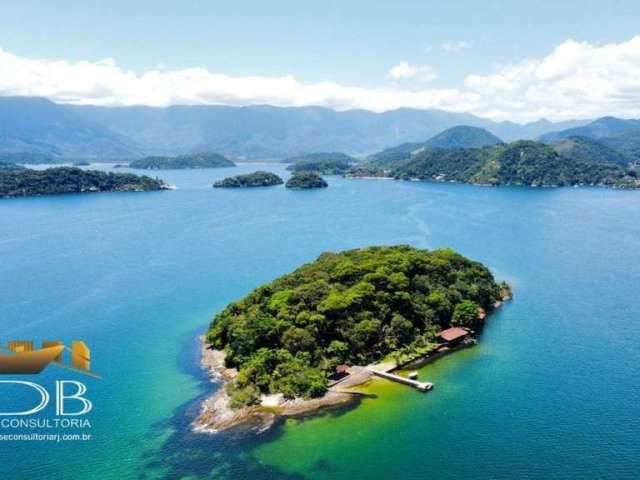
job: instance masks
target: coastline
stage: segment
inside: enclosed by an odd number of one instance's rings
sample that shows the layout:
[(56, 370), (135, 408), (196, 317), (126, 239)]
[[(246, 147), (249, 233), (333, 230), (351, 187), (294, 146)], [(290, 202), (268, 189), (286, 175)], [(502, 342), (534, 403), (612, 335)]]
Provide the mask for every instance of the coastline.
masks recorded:
[(226, 390), (226, 384), (234, 378), (237, 373), (236, 369), (229, 369), (224, 366), (224, 352), (210, 348), (206, 343), (203, 335), (199, 337), (201, 347), (201, 365), (206, 371), (212, 382), (217, 384), (218, 388), (213, 395), (208, 396), (202, 403), (199, 415), (192, 423), (193, 431), (213, 434), (221, 431), (238, 428), (250, 430), (260, 433), (265, 431), (272, 427), (278, 419), (286, 417), (301, 417), (331, 408), (345, 406), (356, 402), (361, 398), (361, 394), (356, 391), (348, 390), (371, 380), (370, 372), (362, 372), (337, 385), (330, 387), (324, 395), (318, 398), (304, 399), (299, 398), (286, 400), (280, 395), (263, 395), (261, 404), (234, 409), (230, 405), (230, 400)]
[[(294, 417), (301, 417), (318, 413), (327, 409), (345, 406), (359, 400), (363, 394), (353, 389), (372, 380), (375, 376), (374, 371), (391, 372), (396, 370), (417, 368), (454, 352), (477, 344), (477, 332), (466, 328), (468, 333), (465, 340), (455, 345), (444, 343), (423, 354), (399, 363), (388, 360), (366, 366), (350, 366), (347, 377), (330, 384), (326, 392), (322, 397), (307, 399), (298, 398), (286, 399), (280, 394), (262, 395), (260, 404), (234, 409), (230, 407), (230, 398), (225, 387), (238, 374), (235, 368), (227, 368), (224, 363), (225, 355), (223, 351), (213, 349), (206, 343), (204, 334), (199, 336), (201, 352), (201, 367), (206, 370), (211, 382), (219, 384), (217, 390), (202, 402), (199, 414), (192, 423), (192, 427), (195, 432), (207, 433), (211, 434), (230, 429), (241, 428), (261, 433), (271, 428), (279, 418)], [(512, 299), (511, 289), (503, 292), (501, 299), (494, 304), (492, 312), (496, 311), (506, 302)], [(488, 313), (481, 311), (479, 318), (484, 321)]]

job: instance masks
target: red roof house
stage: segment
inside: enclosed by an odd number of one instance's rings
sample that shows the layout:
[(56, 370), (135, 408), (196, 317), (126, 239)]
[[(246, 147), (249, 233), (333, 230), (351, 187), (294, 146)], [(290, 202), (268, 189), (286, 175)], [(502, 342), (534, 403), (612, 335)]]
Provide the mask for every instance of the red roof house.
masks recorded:
[(442, 340), (448, 343), (454, 343), (459, 341), (465, 338), (469, 333), (467, 329), (460, 327), (454, 327), (443, 330), (436, 335)]

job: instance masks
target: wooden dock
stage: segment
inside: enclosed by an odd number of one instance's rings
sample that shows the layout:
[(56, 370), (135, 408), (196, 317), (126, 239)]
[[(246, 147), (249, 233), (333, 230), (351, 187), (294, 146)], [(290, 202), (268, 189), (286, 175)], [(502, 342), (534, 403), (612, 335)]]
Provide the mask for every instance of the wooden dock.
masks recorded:
[(397, 375), (393, 374), (389, 372), (369, 367), (368, 369), (371, 373), (375, 375), (392, 381), (410, 386), (420, 391), (425, 392), (433, 388), (433, 384), (429, 382), (422, 382)]

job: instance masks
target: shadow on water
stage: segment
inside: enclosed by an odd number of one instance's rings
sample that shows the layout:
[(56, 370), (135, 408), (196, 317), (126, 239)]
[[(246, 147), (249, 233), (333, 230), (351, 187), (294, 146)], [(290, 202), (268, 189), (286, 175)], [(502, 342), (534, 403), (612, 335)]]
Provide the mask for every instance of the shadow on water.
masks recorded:
[[(169, 480), (187, 478), (210, 479), (249, 478), (253, 480), (274, 479), (297, 480), (305, 477), (287, 473), (277, 468), (260, 464), (252, 455), (253, 449), (261, 443), (275, 441), (284, 433), (281, 419), (270, 429), (259, 434), (252, 430), (242, 429), (214, 434), (194, 433), (190, 424), (200, 411), (201, 402), (214, 391), (214, 386), (200, 364), (200, 349), (196, 339), (200, 331), (194, 331), (181, 350), (178, 360), (180, 370), (197, 380), (200, 393), (198, 397), (181, 405), (174, 410), (168, 419), (155, 424), (150, 435), (154, 436), (170, 434), (160, 448), (148, 451), (144, 456), (145, 472), (139, 476), (140, 480), (160, 479)], [(356, 406), (358, 402), (350, 405), (326, 410), (320, 414), (338, 418)], [(321, 460), (313, 467), (313, 471), (328, 472), (331, 468), (328, 460)], [(297, 417), (296, 421), (301, 421), (317, 415)]]

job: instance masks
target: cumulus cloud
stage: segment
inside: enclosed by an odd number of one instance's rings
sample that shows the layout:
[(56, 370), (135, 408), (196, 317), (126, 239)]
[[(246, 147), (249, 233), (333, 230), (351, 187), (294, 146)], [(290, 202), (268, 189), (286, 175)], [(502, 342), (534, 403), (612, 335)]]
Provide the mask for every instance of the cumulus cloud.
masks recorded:
[(640, 35), (626, 42), (598, 45), (570, 40), (558, 46), (546, 58), (523, 61), (517, 64), (507, 65), (490, 75), (468, 75), (465, 84), (468, 91), (483, 97), (483, 114), (497, 118), (511, 118), (532, 119), (546, 117), (558, 119), (575, 118), (588, 118), (611, 114), (627, 117), (640, 116)]
[(459, 52), (469, 48), (470, 44), (466, 41), (458, 40), (460, 41), (446, 42), (441, 44), (440, 47), (443, 50), (449, 52)]
[(412, 65), (404, 61), (402, 61), (389, 70), (389, 76), (395, 80), (417, 79), (423, 81), (430, 81), (436, 78), (435, 72), (433, 71), (432, 67), (426, 65), (422, 66)]
[[(359, 108), (382, 111), (403, 107), (442, 109), (461, 112), (469, 112), (499, 120), (529, 121), (544, 117), (552, 119), (589, 118), (610, 114), (626, 117), (640, 117), (640, 35), (625, 42), (600, 45), (570, 40), (560, 45), (544, 58), (526, 60), (501, 67), (487, 75), (469, 74), (462, 88), (433, 88), (407, 89), (397, 86), (374, 88), (347, 86), (332, 82), (304, 84), (291, 75), (276, 77), (247, 76), (235, 77), (199, 68), (172, 70), (162, 68), (136, 73), (122, 68), (113, 60), (71, 62), (59, 60), (22, 58), (0, 49), (0, 95), (42, 96), (61, 103), (107, 105), (140, 105), (163, 106), (175, 104), (223, 104), (230, 105), (269, 104), (283, 106), (321, 105), (340, 110)], [(393, 80), (434, 78), (431, 68), (401, 62), (388, 72)]]

